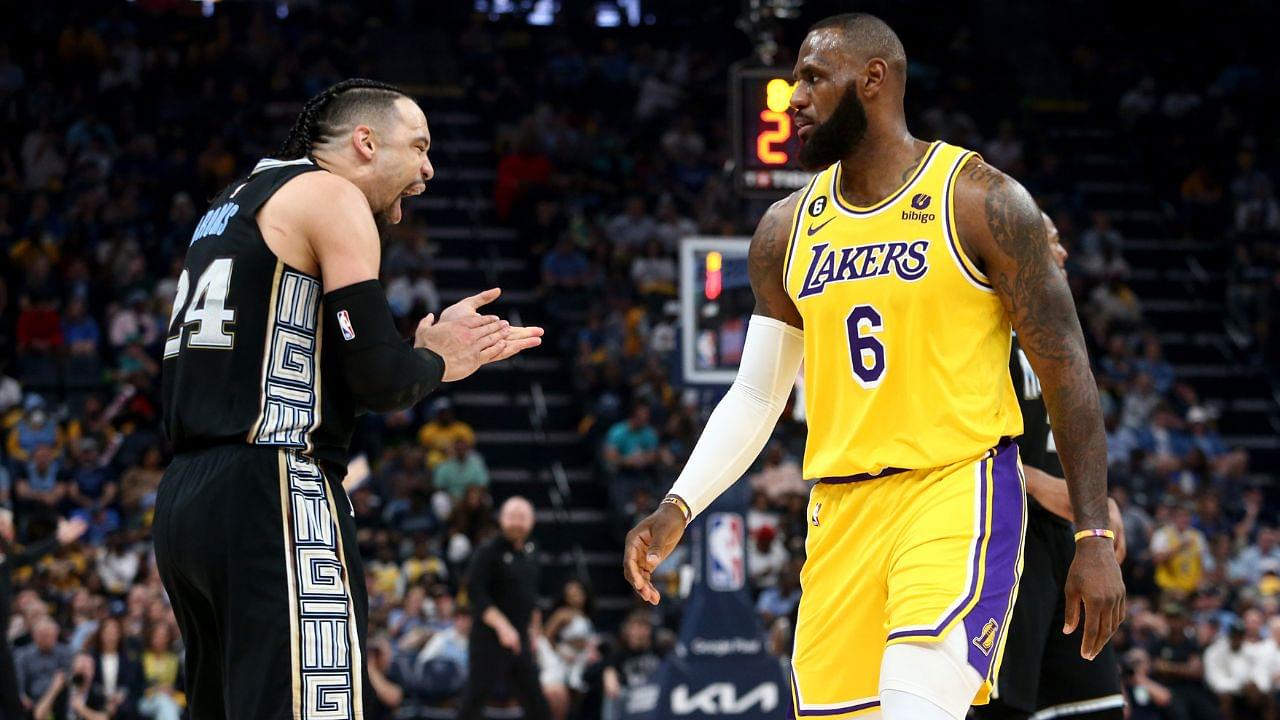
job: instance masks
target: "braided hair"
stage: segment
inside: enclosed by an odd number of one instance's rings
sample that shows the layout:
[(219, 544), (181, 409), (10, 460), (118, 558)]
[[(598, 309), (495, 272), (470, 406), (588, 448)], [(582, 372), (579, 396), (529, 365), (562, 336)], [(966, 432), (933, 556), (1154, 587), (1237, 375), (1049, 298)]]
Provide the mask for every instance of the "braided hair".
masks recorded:
[(375, 80), (355, 78), (339, 82), (307, 100), (283, 144), (273, 157), (282, 160), (292, 160), (310, 156), (315, 148), (342, 132), (357, 118), (367, 118), (370, 112), (385, 112), (396, 99), (409, 96), (395, 86)]

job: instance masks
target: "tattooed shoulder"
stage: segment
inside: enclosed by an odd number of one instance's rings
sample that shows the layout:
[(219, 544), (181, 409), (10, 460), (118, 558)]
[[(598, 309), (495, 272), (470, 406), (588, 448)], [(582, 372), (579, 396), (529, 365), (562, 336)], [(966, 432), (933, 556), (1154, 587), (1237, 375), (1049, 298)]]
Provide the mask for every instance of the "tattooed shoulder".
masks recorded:
[(1018, 182), (979, 159), (973, 158), (962, 167), (957, 185), (956, 213), (962, 236), (966, 240), (982, 239), (986, 234), (998, 246), (999, 250), (1015, 258), (1029, 258), (1047, 256), (1048, 248), (1039, 208), (1030, 195)]
[(798, 315), (784, 292), (782, 273), (790, 237), (791, 224), (796, 206), (800, 199), (801, 191), (797, 192), (775, 203), (765, 212), (752, 237), (748, 253), (748, 267), (749, 279), (756, 298), (756, 314), (783, 319), (796, 326)]

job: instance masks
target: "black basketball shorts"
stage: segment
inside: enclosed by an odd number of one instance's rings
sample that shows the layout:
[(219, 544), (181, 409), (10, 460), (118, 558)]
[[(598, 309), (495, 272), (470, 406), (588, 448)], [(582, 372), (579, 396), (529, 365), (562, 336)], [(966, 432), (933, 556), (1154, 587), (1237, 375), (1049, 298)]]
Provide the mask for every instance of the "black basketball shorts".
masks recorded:
[(354, 719), (362, 716), (367, 601), (351, 506), (339, 480), (328, 478), (310, 458), (291, 450), (231, 444), (177, 456), (167, 470), (158, 490), (153, 532), (158, 569), (173, 606), (186, 648), (185, 685), (192, 720), (264, 719)]
[(1069, 636), (1062, 633), (1065, 609), (1064, 585), (1074, 553), (1075, 542), (1071, 528), (1054, 519), (1042, 507), (1029, 508), (1024, 557), (1024, 568), (1007, 640), (1002, 666), (990, 704), (975, 708), (978, 717), (986, 719), (1030, 717), (1033, 713), (1037, 718), (1098, 717), (1122, 717), (1124, 702), (1117, 659), (1109, 642), (1093, 661), (1086, 661), (1079, 655), (1084, 622)]

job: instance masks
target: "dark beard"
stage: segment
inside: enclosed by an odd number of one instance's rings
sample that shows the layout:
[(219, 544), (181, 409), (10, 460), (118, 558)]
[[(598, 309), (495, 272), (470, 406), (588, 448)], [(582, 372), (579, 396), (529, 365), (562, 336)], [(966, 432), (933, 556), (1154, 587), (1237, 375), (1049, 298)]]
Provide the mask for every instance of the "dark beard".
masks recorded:
[(868, 122), (865, 110), (851, 83), (847, 88), (835, 110), (827, 121), (815, 125), (807, 140), (803, 142), (798, 155), (799, 162), (804, 169), (814, 171), (827, 167), (849, 155), (865, 136)]

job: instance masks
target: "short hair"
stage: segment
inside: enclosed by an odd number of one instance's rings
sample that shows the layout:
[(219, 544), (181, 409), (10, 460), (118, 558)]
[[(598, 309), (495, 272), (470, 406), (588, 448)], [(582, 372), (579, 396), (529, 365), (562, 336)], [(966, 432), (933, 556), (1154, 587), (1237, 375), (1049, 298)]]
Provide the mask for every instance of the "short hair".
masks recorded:
[(339, 82), (307, 100), (283, 144), (274, 157), (278, 159), (287, 160), (309, 157), (316, 147), (333, 139), (353, 125), (372, 116), (388, 112), (396, 100), (410, 97), (397, 87), (380, 81), (357, 78)]
[(866, 53), (868, 57), (879, 57), (894, 65), (899, 65), (904, 71), (906, 66), (906, 55), (904, 47), (895, 31), (885, 22), (876, 16), (866, 13), (845, 13), (828, 17), (816, 23), (808, 29), (810, 33), (823, 29), (835, 29), (842, 33), (851, 44)]

